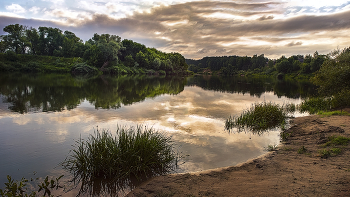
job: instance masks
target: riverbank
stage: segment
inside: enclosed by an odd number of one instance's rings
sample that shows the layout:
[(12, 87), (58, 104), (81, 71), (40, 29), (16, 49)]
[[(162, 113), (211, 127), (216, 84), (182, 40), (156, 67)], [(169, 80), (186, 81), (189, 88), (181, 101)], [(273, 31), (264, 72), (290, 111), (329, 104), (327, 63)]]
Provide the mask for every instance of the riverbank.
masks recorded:
[[(350, 145), (339, 145), (325, 146), (330, 136), (339, 136), (350, 137), (350, 116), (337, 116), (323, 117), (316, 115), (304, 117), (295, 118), (290, 129), (286, 131), (287, 140), (278, 146), (276, 150), (262, 157), (237, 166), (218, 169), (205, 172), (196, 173), (174, 174), (156, 177), (146, 182), (128, 194), (129, 197), (138, 196), (350, 196), (350, 165), (349, 161), (350, 153)], [(329, 150), (331, 154), (327, 156), (324, 150)], [(340, 150), (336, 153), (331, 151), (332, 148)]]

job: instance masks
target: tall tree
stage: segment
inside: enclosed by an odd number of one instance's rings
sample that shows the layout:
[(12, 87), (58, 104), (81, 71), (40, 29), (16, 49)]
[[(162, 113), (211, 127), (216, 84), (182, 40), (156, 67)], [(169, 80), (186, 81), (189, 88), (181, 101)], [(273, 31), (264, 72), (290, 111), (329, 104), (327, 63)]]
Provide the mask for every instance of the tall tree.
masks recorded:
[(350, 48), (347, 48), (341, 51), (337, 50), (328, 55), (327, 60), (323, 63), (321, 67), (312, 80), (316, 85), (320, 86), (319, 92), (325, 95), (335, 95), (346, 92), (350, 92)]
[(3, 31), (8, 33), (8, 35), (3, 36), (3, 40), (5, 44), (6, 48), (10, 49), (17, 53), (18, 54), (24, 54), (26, 51), (27, 47), (31, 46), (30, 45), (30, 41), (29, 43), (28, 41), (25, 34), (26, 27), (22, 25), (16, 24), (14, 25), (9, 25), (5, 27), (4, 27)]
[(30, 28), (25, 31), (27, 39), (30, 43), (30, 48), (29, 46), (30, 50), (29, 53), (33, 55), (37, 55), (37, 51), (41, 50), (39, 48), (39, 36), (38, 31), (34, 28)]

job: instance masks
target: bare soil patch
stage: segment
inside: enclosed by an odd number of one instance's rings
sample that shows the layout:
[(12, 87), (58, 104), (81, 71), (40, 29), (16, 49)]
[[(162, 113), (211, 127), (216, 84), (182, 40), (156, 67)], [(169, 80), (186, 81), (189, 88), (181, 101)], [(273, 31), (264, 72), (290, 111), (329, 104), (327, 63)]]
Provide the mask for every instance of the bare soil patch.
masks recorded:
[[(350, 137), (350, 116), (337, 116), (323, 117), (317, 116), (312, 116), (295, 118), (292, 123), (292, 127), (285, 132), (289, 134), (288, 139), (279, 146), (276, 151), (238, 166), (224, 168), (198, 173), (173, 174), (156, 177), (144, 183), (126, 195), (130, 197), (153, 196), (350, 196), (350, 145), (339, 145), (327, 147), (324, 146), (330, 136), (339, 136)], [(332, 154), (327, 157), (322, 157), (320, 151), (338, 147), (342, 151), (337, 154)], [(297, 151), (304, 147), (303, 151)]]

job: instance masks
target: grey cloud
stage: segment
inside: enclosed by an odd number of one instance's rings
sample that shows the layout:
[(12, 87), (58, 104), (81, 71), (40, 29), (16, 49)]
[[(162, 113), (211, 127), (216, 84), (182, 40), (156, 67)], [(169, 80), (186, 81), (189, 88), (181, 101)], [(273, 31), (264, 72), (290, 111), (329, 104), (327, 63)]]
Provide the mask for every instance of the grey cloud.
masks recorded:
[(292, 47), (293, 46), (302, 45), (302, 42), (291, 42), (286, 45), (287, 46)]
[[(282, 54), (290, 55), (302, 52), (312, 53), (322, 45), (324, 50), (331, 51), (334, 47), (311, 42), (317, 38), (336, 36), (332, 39), (344, 39), (343, 45), (349, 43), (347, 34), (339, 34), (339, 31), (347, 31), (350, 27), (350, 11), (334, 14), (316, 16), (311, 14), (285, 19), (279, 19), (275, 17), (286, 11), (282, 4), (269, 2), (265, 3), (257, 3), (253, 1), (246, 1), (247, 3), (199, 1), (160, 7), (152, 9), (150, 13), (137, 13), (122, 19), (111, 18), (106, 15), (94, 15), (91, 20), (87, 19), (81, 22), (73, 21), (77, 26), (66, 26), (52, 22), (0, 17), (1, 30), (6, 25), (15, 23), (26, 24), (34, 24), (31, 26), (54, 26), (74, 32), (84, 40), (91, 38), (94, 33), (106, 33), (119, 35), (124, 39), (131, 39), (137, 42), (169, 52), (180, 52), (187, 58), (201, 58), (205, 56), (222, 55), (244, 55), (263, 54), (276, 57)], [(217, 18), (203, 17), (218, 12), (228, 14), (244, 17), (253, 16), (258, 20), (236, 20), (224, 18)], [(252, 41), (249, 45), (245, 45), (240, 42), (248, 39)], [(318, 32), (332, 32), (318, 35)], [(256, 42), (265, 43), (256, 46)], [(166, 23), (174, 23), (171, 27)], [(303, 46), (308, 42), (308, 48)], [(335, 43), (335, 48), (340, 44)], [(154, 32), (160, 32), (159, 36)], [(279, 43), (279, 47), (273, 46)]]
[(257, 19), (260, 21), (269, 20), (274, 19), (274, 16), (270, 15), (272, 16), (264, 16), (266, 15), (263, 16)]

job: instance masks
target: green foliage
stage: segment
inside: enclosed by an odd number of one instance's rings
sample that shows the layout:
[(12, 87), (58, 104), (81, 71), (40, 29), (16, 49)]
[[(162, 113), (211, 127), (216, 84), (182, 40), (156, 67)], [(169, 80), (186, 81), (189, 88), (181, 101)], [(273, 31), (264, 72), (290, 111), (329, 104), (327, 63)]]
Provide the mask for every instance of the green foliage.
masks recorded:
[(287, 141), (291, 134), (292, 133), (286, 133), (288, 132), (284, 131), (280, 133), (280, 137), (282, 142), (283, 142)]
[(302, 146), (302, 147), (298, 149), (297, 153), (300, 154), (302, 154), (306, 152), (308, 150), (304, 147), (306, 146)]
[(84, 74), (91, 73), (89, 74), (93, 73), (92, 74), (94, 73), (98, 73), (98, 69), (97, 69), (94, 67), (89, 66), (85, 63), (80, 63), (76, 64), (76, 65), (72, 67), (71, 72), (74, 74)]
[(275, 65), (277, 72), (282, 73), (288, 73), (292, 72), (293, 68), (291, 63), (286, 59), (283, 60)]
[[(5, 54), (0, 54), (0, 62), (3, 62), (0, 65), (0, 70), (10, 72), (14, 71), (27, 72), (42, 72), (49, 73), (53, 72), (60, 73), (69, 73), (74, 65), (82, 62), (82, 58), (64, 58), (49, 56), (37, 56), (31, 55), (15, 54), (11, 51), (9, 51)], [(7, 58), (10, 56), (12, 58)]]
[(90, 135), (86, 140), (81, 139), (77, 141), (72, 152), (62, 164), (64, 168), (74, 175), (73, 181), (82, 181), (83, 185), (91, 183), (91, 184), (100, 179), (107, 179), (114, 182), (119, 182), (132, 176), (139, 177), (143, 175), (150, 176), (165, 173), (173, 169), (176, 165), (178, 157), (175, 154), (171, 140), (164, 134), (151, 128), (150, 129), (140, 125), (141, 126), (127, 128), (119, 126), (114, 137), (109, 131), (105, 130), (101, 132), (97, 130), (94, 135)]
[(300, 112), (309, 112), (310, 114), (314, 114), (319, 112), (322, 111), (327, 111), (331, 110), (332, 106), (332, 100), (331, 98), (327, 98), (318, 97), (314, 98), (309, 98), (303, 101), (298, 107)]
[[(308, 112), (311, 114), (322, 113), (326, 116), (325, 112), (329, 112), (329, 111), (347, 106), (350, 106), (350, 98), (349, 100), (350, 93), (345, 90), (332, 97), (318, 97), (314, 98), (312, 97), (305, 100), (298, 106), (300, 112)], [(343, 114), (342, 110), (341, 112), (337, 114)], [(338, 112), (334, 112), (332, 114), (334, 115)]]
[(278, 145), (268, 145), (268, 148), (267, 146), (266, 150), (271, 152), (272, 151), (276, 151), (278, 147)]
[(335, 156), (341, 153), (342, 151), (341, 149), (336, 146), (345, 146), (349, 144), (350, 140), (350, 138), (349, 138), (342, 136), (330, 136), (329, 138), (328, 136), (328, 141), (322, 146), (327, 147), (332, 146), (332, 148), (328, 148), (320, 150), (319, 153), (320, 157), (323, 158), (327, 158), (331, 156)]
[(254, 130), (258, 131), (270, 129), (275, 127), (284, 125), (286, 123), (286, 119), (288, 118), (287, 114), (288, 114), (284, 107), (277, 104), (264, 102), (262, 103), (255, 103), (250, 109), (245, 111), (238, 117), (231, 117), (225, 121), (225, 129), (229, 130), (234, 127), (238, 127), (238, 128), (246, 126)]
[[(87, 65), (99, 68), (103, 73), (124, 74), (144, 73), (143, 69), (153, 70), (162, 75), (166, 72), (166, 74), (181, 75), (189, 75), (187, 71), (188, 67), (183, 56), (178, 53), (164, 53), (153, 48), (148, 48), (141, 44), (128, 40), (122, 40), (119, 36), (107, 34), (100, 34), (95, 33), (92, 38), (85, 43), (72, 32), (68, 31), (63, 32), (59, 28), (45, 27), (39, 27), (38, 30), (33, 28), (28, 28), (22, 25), (7, 25), (3, 30), (9, 34), (1, 36), (0, 48), (0, 52), (5, 52), (17, 54), (25, 54), (46, 56), (67, 57), (65, 58), (78, 57), (84, 58)], [(5, 71), (44, 72), (67, 72), (71, 69), (65, 69), (66, 65), (62, 64), (56, 64), (48, 68), (32, 69), (23, 64), (23, 68), (8, 65), (1, 65), (0, 70)], [(18, 61), (15, 55), (9, 54), (7, 61)], [(133, 67), (140, 69), (128, 69)], [(120, 66), (124, 64), (127, 68)], [(57, 69), (53, 67), (62, 67)]]
[(341, 149), (339, 148), (333, 148), (329, 149), (323, 149), (319, 151), (319, 155), (321, 158), (325, 158), (325, 159), (329, 157), (339, 155), (341, 153)]
[(326, 111), (321, 111), (316, 114), (326, 117), (325, 116), (339, 115), (340, 116), (344, 115), (345, 116), (350, 116), (350, 113), (343, 111), (330, 111), (324, 112)]
[(331, 136), (328, 138), (328, 142), (325, 143), (324, 146), (328, 146), (343, 145), (343, 146), (348, 145), (349, 141), (350, 143), (350, 138), (345, 137), (341, 136)]
[(342, 92), (349, 92), (350, 90), (350, 48), (347, 48), (342, 51), (336, 50), (329, 54), (327, 59), (322, 65), (320, 69), (312, 80), (315, 84), (319, 86), (319, 92), (323, 95), (329, 96), (336, 95)]
[(11, 176), (7, 175), (7, 179), (8, 181), (9, 182), (5, 183), (5, 187), (4, 189), (0, 189), (0, 196), (3, 197), (35, 197), (39, 195), (39, 194), (43, 192), (44, 193), (39, 196), (48, 196), (53, 197), (52, 192), (53, 190), (57, 190), (61, 188), (64, 188), (60, 185), (59, 181), (63, 176), (62, 174), (59, 178), (50, 179), (49, 181), (48, 175), (45, 179), (43, 183), (42, 181), (38, 186), (39, 187), (37, 191), (38, 192), (32, 191), (27, 187), (28, 180), (23, 177), (20, 181), (16, 181), (11, 178)]
[(285, 74), (283, 73), (278, 73), (277, 75), (277, 79), (281, 80), (284, 79)]
[(8, 50), (10, 51), (6, 51), (5, 59), (9, 61), (15, 62), (16, 61), (19, 59), (15, 52)]

